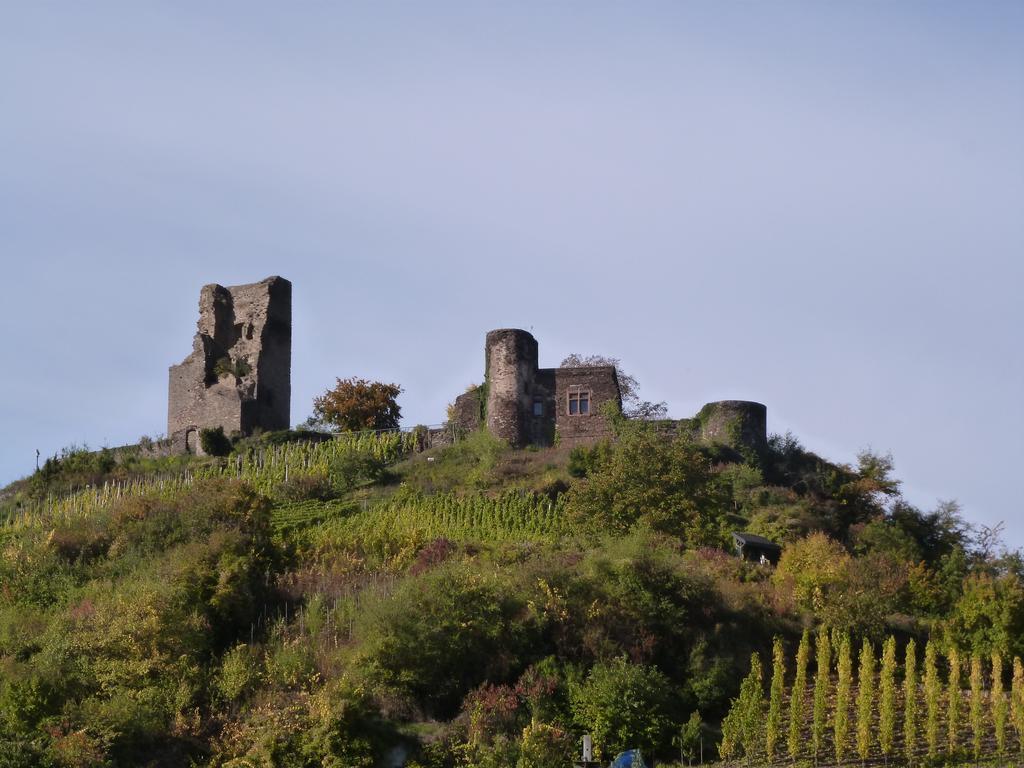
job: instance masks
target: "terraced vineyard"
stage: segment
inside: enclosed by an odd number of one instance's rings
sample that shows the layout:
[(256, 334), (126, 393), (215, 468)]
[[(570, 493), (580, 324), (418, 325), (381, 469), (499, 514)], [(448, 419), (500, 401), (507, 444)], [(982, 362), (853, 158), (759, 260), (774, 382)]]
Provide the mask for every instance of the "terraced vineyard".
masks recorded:
[(254, 446), (226, 460), (211, 460), (191, 466), (183, 472), (171, 474), (153, 474), (122, 480), (109, 481), (100, 486), (57, 497), (22, 500), (0, 525), (0, 534), (29, 526), (52, 526), (81, 520), (108, 509), (111, 503), (121, 498), (133, 496), (148, 496), (167, 499), (172, 498), (198, 480), (222, 477), (236, 478), (246, 481), (258, 492), (271, 496), (280, 484), (302, 477), (327, 477), (333, 463), (347, 455), (368, 455), (385, 464), (392, 464), (408, 454), (416, 443), (412, 433), (391, 432), (379, 433), (343, 433), (329, 440)]

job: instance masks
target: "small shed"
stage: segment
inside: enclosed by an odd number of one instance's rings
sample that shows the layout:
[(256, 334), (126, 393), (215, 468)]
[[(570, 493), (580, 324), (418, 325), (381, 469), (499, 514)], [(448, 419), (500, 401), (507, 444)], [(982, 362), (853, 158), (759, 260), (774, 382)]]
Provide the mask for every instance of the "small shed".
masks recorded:
[(774, 565), (778, 563), (782, 550), (781, 546), (764, 537), (754, 534), (743, 532), (733, 532), (732, 536), (737, 554), (744, 560)]

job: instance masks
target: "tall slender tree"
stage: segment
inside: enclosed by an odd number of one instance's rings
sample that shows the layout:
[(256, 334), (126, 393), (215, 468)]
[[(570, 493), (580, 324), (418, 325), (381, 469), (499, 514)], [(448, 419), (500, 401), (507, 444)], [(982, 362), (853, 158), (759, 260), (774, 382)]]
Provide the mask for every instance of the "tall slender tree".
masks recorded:
[(934, 642), (930, 638), (926, 644), (925, 653), (924, 686), (926, 705), (926, 722), (925, 727), (928, 757), (933, 760), (937, 757), (939, 742), (939, 722), (942, 688), (942, 684), (937, 665), (937, 650)]
[(822, 750), (827, 717), (830, 687), (831, 663), (831, 648), (828, 631), (824, 628), (819, 628), (816, 637), (816, 664), (814, 690), (812, 729), (812, 749), (815, 765)]
[(959, 753), (960, 743), (960, 736), (959, 732), (961, 720), (962, 707), (961, 694), (961, 659), (957, 649), (953, 646), (947, 653), (949, 672), (947, 690), (947, 717), (948, 739), (948, 752), (951, 757), (955, 757)]
[(729, 758), (742, 754), (746, 757), (746, 764), (750, 767), (764, 744), (764, 720), (765, 714), (762, 665), (758, 654), (751, 654), (751, 666), (749, 674), (742, 682), (738, 698), (734, 699), (729, 712), (722, 723), (722, 741), (719, 746), (719, 751), (722, 757)]
[(1019, 657), (1015, 657), (1013, 663), (1013, 672), (1011, 688), (1010, 716), (1013, 727), (1017, 735), (1021, 755), (1024, 759), (1024, 664)]
[(970, 677), (970, 718), (972, 737), (972, 750), (975, 761), (980, 757), (984, 733), (983, 671), (981, 656), (974, 652), (971, 656)]
[(782, 704), (784, 689), (785, 659), (783, 646), (781, 638), (775, 637), (773, 644), (773, 662), (772, 679), (770, 688), (768, 712), (766, 724), (766, 733), (765, 746), (768, 763), (772, 763), (775, 759), (778, 743), (781, 737), (782, 717)]
[(916, 642), (911, 638), (906, 648), (904, 670), (904, 751), (908, 764), (914, 765), (916, 759), (918, 730), (917, 721), (917, 699)]
[(889, 636), (884, 643), (879, 685), (880, 706), (879, 727), (879, 746), (886, 763), (893, 752), (895, 740), (897, 686), (896, 681), (896, 641), (893, 636)]
[(789, 723), (787, 742), (788, 754), (791, 760), (795, 762), (800, 756), (803, 742), (802, 735), (802, 730), (804, 715), (804, 700), (807, 683), (807, 671), (810, 649), (810, 631), (805, 628), (797, 651), (795, 676), (790, 698)]
[(992, 720), (996, 744), (997, 754), (1001, 757), (1005, 756), (1006, 740), (1007, 704), (1004, 691), (1003, 676), (1003, 664), (1002, 657), (998, 651), (993, 650), (991, 656), (991, 675), (990, 690), (992, 714)]
[(863, 765), (869, 755), (872, 741), (872, 719), (874, 699), (875, 675), (875, 659), (874, 650), (866, 637), (862, 644), (860, 655), (858, 676), (857, 711), (857, 750)]
[(845, 757), (847, 748), (849, 725), (849, 712), (852, 684), (852, 663), (850, 641), (849, 636), (844, 633), (839, 637), (837, 656), (837, 678), (835, 708), (833, 723), (834, 743), (834, 750), (836, 762), (841, 764)]

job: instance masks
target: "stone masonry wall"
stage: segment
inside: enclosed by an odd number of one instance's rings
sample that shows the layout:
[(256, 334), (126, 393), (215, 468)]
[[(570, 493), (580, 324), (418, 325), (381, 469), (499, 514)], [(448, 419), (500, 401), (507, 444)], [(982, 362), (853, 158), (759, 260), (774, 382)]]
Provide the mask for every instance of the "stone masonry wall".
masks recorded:
[(204, 428), (221, 426), (227, 434), (236, 433), (249, 434), (256, 428), (268, 430), (289, 428), (290, 419), (291, 282), (275, 275), (258, 283), (227, 287), (211, 284), (203, 287), (200, 296), (200, 313), (191, 356), (169, 368), (168, 433), (175, 450), (198, 452), (198, 431)]
[[(555, 423), (559, 441), (570, 445), (582, 442), (592, 442), (611, 435), (610, 423), (601, 410), (609, 402), (616, 402), (621, 409), (621, 395), (615, 368), (611, 366), (596, 367), (577, 367), (553, 369), (555, 384)], [(569, 414), (569, 394), (585, 392), (589, 395), (589, 414)]]

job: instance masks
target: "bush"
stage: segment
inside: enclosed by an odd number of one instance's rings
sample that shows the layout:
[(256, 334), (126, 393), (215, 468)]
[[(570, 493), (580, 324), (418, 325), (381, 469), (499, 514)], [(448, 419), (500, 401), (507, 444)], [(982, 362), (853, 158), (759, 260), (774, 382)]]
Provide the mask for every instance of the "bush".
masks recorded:
[(200, 444), (203, 452), (208, 455), (221, 457), (229, 455), (232, 449), (232, 445), (231, 441), (225, 434), (222, 426), (218, 426), (214, 428), (204, 428), (200, 430)]
[(726, 540), (724, 513), (727, 501), (714, 475), (710, 461), (695, 443), (684, 437), (673, 439), (660, 434), (650, 425), (632, 423), (626, 428), (606, 459), (601, 461), (596, 472), (574, 480), (567, 496), (567, 514), (582, 529), (624, 534), (638, 524), (682, 538), (691, 546), (724, 545)]
[(673, 699), (672, 686), (664, 674), (654, 667), (631, 663), (623, 656), (609, 662), (600, 662), (593, 667), (583, 682), (570, 685), (570, 700), (574, 720), (580, 729), (593, 735), (596, 751), (605, 758), (610, 758), (627, 749), (640, 749), (649, 754), (659, 754), (666, 751), (673, 729)]
[(430, 713), (444, 716), (455, 712), (464, 694), (484, 680), (501, 680), (521, 664), (519, 654), (524, 644), (523, 632), (527, 629), (515, 621), (523, 606), (499, 580), (450, 564), (446, 564), (422, 575), (404, 580), (390, 598), (365, 606), (358, 620), (357, 635), (363, 642), (364, 649), (358, 664), (370, 680), (382, 689), (409, 699)]

